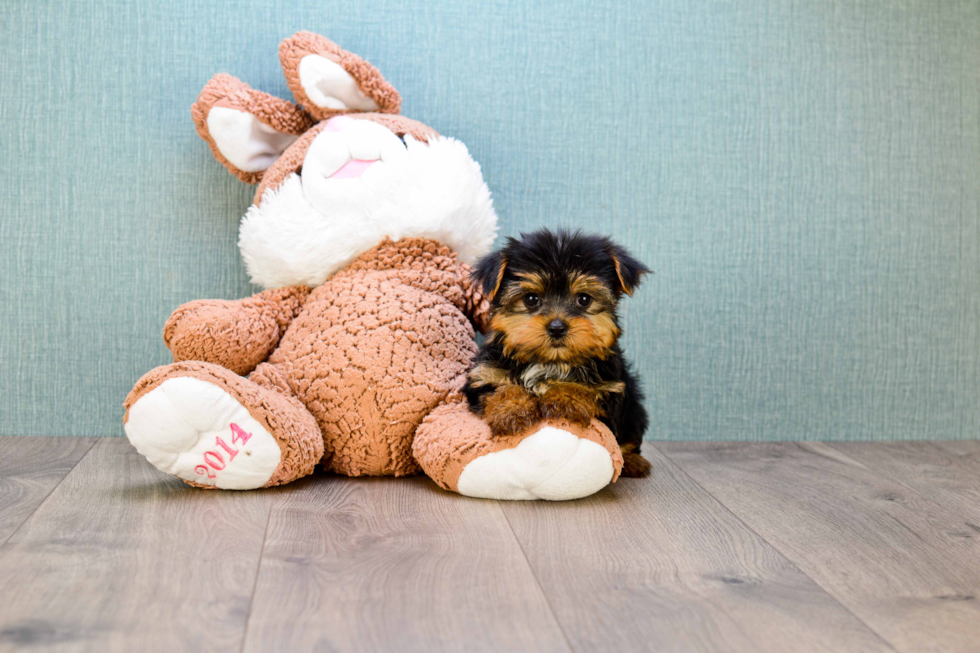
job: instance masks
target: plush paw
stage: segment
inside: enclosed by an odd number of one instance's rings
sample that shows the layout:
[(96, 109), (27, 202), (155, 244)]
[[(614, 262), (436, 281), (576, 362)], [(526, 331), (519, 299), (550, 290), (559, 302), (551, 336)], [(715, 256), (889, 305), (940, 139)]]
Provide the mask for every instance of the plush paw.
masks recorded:
[(203, 361), (215, 363), (238, 374), (247, 374), (267, 358), (279, 339), (280, 331), (276, 316), (276, 307), (272, 302), (254, 298), (239, 301), (199, 300), (184, 304), (174, 311), (164, 327), (164, 341), (176, 361)]
[(567, 500), (585, 497), (595, 493), (610, 483), (614, 475), (613, 459), (607, 448), (590, 439), (581, 438), (565, 429), (549, 426), (544, 426), (524, 439), (514, 447), (488, 453), (469, 462), (462, 471), (457, 482), (458, 493), (468, 496), (506, 500)]
[(560, 383), (549, 388), (541, 397), (539, 401), (541, 414), (545, 419), (560, 420), (566, 420), (582, 426), (588, 426), (597, 412), (595, 394), (583, 386), (569, 383)]
[(282, 455), (278, 442), (249, 412), (240, 402), (222, 388), (202, 380), (189, 377), (175, 377), (167, 380), (137, 399), (129, 409), (125, 430), (127, 436), (139, 453), (160, 470), (189, 482), (225, 489), (251, 489), (265, 486), (280, 465)]
[(413, 454), (425, 472), (443, 488), (473, 497), (503, 500), (566, 500), (586, 497), (600, 490), (618, 477), (623, 463), (621, 450), (609, 429), (596, 419), (585, 428), (567, 421), (555, 421), (538, 425), (518, 435), (494, 437), (486, 421), (471, 411), (467, 403), (461, 399), (438, 407), (426, 417), (416, 433), (413, 445)]
[(520, 387), (509, 385), (499, 388), (485, 398), (483, 408), (483, 415), (493, 435), (499, 437), (513, 435), (526, 430), (542, 419), (537, 398)]

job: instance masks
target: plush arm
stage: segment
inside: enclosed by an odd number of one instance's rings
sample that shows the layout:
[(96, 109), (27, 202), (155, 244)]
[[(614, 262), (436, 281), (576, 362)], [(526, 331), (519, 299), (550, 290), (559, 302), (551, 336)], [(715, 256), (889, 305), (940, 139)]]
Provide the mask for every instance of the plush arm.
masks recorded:
[(238, 374), (246, 375), (270, 355), (293, 319), (298, 315), (310, 291), (307, 286), (292, 286), (262, 292), (245, 299), (233, 301), (217, 300), (198, 300), (182, 305), (174, 311), (164, 327), (164, 341), (172, 353), (175, 361), (193, 360), (218, 364)]
[(483, 294), (479, 282), (472, 279), (470, 265), (460, 264), (463, 290), (465, 299), (465, 312), (478, 331), (485, 334), (489, 330), (490, 310), (490, 303)]

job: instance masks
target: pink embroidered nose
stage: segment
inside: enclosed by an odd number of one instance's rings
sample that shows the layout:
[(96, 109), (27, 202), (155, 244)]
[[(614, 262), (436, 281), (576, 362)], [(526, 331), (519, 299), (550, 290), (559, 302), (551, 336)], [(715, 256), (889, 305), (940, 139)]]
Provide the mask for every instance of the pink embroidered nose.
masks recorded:
[(325, 127), (325, 131), (332, 132), (338, 132), (342, 130), (346, 124), (352, 123), (355, 119), (342, 115), (330, 119)]
[(371, 160), (353, 159), (340, 168), (329, 177), (331, 179), (350, 179), (360, 177), (372, 165), (378, 162), (378, 160)]
[[(362, 176), (367, 169), (380, 159), (352, 159), (339, 168), (327, 177), (331, 179), (353, 179)], [(352, 117), (342, 115), (330, 119), (325, 126), (324, 131), (337, 133), (346, 130), (354, 121)]]

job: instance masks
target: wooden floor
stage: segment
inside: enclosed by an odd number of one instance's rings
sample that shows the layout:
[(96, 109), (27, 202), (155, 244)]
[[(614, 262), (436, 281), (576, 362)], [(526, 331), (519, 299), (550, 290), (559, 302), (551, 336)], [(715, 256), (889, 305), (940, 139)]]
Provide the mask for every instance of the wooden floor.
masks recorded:
[(980, 443), (649, 443), (644, 450), (656, 470), (649, 480), (624, 479), (591, 498), (571, 503), (504, 503), (469, 499), (443, 492), (427, 479), (352, 479), (318, 476), (275, 490), (240, 493), (195, 490), (154, 470), (123, 439), (0, 438), (0, 651), (651, 651), (834, 651), (980, 651)]

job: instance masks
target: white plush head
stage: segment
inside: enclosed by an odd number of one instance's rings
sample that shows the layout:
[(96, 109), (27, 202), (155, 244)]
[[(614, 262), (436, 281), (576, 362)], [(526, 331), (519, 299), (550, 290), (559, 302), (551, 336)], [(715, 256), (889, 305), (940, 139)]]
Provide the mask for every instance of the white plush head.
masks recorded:
[[(396, 115), (401, 99), (370, 64), (315, 35), (300, 33), (286, 40), (279, 49), (288, 82), (306, 109), (257, 91), (226, 74), (214, 77), (192, 108), (197, 127), (220, 161), (242, 180), (261, 183), (254, 203), (242, 220), (238, 244), (253, 282), (268, 289), (295, 284), (318, 285), (385, 238), (421, 237), (436, 240), (452, 248), (464, 262), (472, 263), (491, 249), (498, 223), (480, 168), (460, 141), (439, 135), (423, 125)], [(361, 113), (359, 107), (382, 109), (376, 113)]]
[[(316, 137), (306, 154), (301, 174), (291, 173), (280, 186), (266, 190), (259, 205), (253, 205), (242, 220), (239, 245), (253, 282), (267, 288), (296, 284), (318, 285), (385, 238), (421, 237), (433, 239), (451, 247), (463, 261), (472, 263), (491, 249), (496, 233), (496, 216), (478, 164), (470, 156), (464, 144), (452, 138), (437, 137), (425, 143), (406, 135), (404, 142), (386, 128), (374, 122), (337, 117)], [(333, 123), (345, 121), (333, 132)]]

